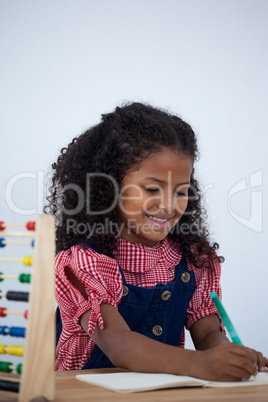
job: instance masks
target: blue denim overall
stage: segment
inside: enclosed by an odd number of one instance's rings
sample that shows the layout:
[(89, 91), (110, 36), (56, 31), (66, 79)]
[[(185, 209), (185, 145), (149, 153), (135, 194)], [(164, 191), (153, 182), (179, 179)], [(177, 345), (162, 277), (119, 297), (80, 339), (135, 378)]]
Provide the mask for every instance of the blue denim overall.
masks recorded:
[[(187, 270), (187, 263), (185, 255), (183, 255), (181, 261), (175, 268), (175, 277), (174, 281), (165, 285), (160, 283), (153, 288), (145, 288), (127, 284), (122, 270), (120, 266), (119, 267), (123, 280), (123, 294), (122, 299), (118, 306), (118, 310), (132, 331), (135, 331), (148, 337), (170, 345), (179, 346), (181, 336), (184, 325), (188, 305), (195, 290), (195, 273)], [(86, 369), (114, 367), (112, 363), (100, 349), (96, 344), (95, 347), (89, 359), (82, 369)]]

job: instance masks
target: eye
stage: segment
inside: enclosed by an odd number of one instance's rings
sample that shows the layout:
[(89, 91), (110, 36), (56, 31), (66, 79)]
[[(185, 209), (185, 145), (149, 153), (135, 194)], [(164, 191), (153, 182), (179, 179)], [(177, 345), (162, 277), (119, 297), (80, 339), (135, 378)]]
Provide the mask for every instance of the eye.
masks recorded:
[(183, 197), (187, 196), (186, 192), (176, 191), (175, 192), (175, 196), (178, 197)]
[(174, 193), (176, 197), (187, 197), (188, 195), (188, 188), (187, 188), (183, 190), (181, 189), (179, 189), (176, 191)]
[(160, 188), (148, 187), (144, 187), (144, 190), (149, 193), (155, 193), (160, 190), (158, 189)]

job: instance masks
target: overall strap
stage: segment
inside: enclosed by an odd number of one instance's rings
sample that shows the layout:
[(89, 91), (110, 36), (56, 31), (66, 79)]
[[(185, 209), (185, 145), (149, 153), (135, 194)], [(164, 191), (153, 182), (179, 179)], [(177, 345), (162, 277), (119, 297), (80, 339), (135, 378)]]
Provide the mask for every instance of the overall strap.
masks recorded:
[(127, 285), (127, 283), (122, 269), (120, 265), (118, 264), (120, 263), (117, 263), (123, 280), (123, 285)]
[(180, 273), (184, 271), (188, 271), (188, 267), (187, 262), (186, 253), (183, 252), (182, 254), (181, 261), (176, 265), (175, 270), (175, 277), (178, 277), (176, 276), (180, 274)]

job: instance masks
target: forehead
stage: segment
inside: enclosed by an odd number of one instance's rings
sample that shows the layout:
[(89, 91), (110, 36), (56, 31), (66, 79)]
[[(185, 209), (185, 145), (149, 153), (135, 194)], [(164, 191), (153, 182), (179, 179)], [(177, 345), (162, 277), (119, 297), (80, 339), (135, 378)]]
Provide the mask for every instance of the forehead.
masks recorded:
[(189, 181), (192, 171), (193, 165), (193, 161), (191, 157), (181, 152), (175, 151), (169, 149), (165, 149), (161, 151), (150, 155), (139, 165), (137, 170), (127, 172), (125, 179), (128, 180), (144, 180), (150, 177), (154, 177), (160, 180), (166, 181), (167, 176), (171, 175), (174, 180), (182, 181)]

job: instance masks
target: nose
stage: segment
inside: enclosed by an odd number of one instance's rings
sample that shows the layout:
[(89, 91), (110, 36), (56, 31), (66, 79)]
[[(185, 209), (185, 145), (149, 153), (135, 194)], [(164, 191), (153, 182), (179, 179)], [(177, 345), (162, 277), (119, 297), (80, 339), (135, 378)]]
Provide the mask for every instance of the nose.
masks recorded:
[(160, 196), (157, 201), (158, 201), (157, 204), (158, 209), (164, 211), (169, 214), (171, 214), (174, 210), (175, 208), (174, 195), (168, 191), (164, 191), (166, 192), (162, 192)]

